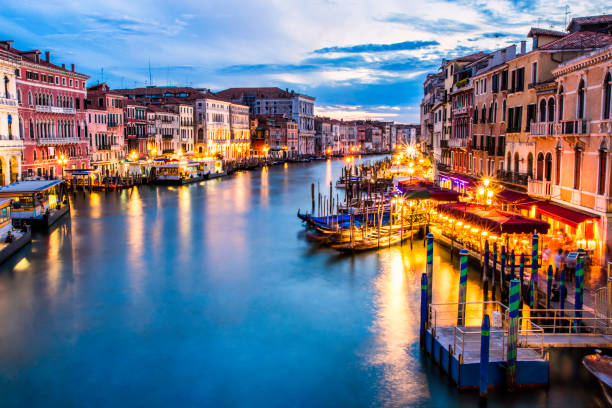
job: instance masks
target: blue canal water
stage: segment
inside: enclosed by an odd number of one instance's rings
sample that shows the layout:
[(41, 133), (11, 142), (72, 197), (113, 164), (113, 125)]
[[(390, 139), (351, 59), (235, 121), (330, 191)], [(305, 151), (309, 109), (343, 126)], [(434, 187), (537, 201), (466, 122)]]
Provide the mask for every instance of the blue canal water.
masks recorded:
[[(82, 406), (145, 407), (168, 406), (308, 406), (327, 407), (350, 406), (473, 406), (479, 402), (476, 392), (458, 392), (448, 378), (420, 352), (418, 342), (420, 272), (424, 270), (425, 255), (421, 240), (412, 249), (407, 245), (350, 257), (311, 247), (303, 237), (304, 228), (296, 217), (297, 208), (310, 208), (310, 183), (317, 183), (323, 193), (340, 174), (342, 160), (272, 167), (182, 187), (144, 187), (118, 193), (78, 194), (72, 198), (71, 218), (60, 223), (49, 235), (36, 235), (33, 244), (0, 269), (0, 403), (1, 407)], [(598, 386), (578, 362), (585, 352), (553, 353), (550, 389), (515, 392), (491, 391), (489, 406), (590, 406), (604, 403)], [(456, 301), (459, 280), (444, 249), (435, 247), (435, 302)], [(481, 300), (477, 271), (470, 271), (467, 300)]]

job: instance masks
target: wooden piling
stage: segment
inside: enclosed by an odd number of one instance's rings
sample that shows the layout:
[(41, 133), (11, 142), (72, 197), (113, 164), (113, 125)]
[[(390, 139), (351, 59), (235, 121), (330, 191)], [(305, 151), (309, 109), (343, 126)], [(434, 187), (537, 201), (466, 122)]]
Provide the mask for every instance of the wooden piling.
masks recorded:
[(518, 315), (519, 307), (519, 282), (516, 280), (510, 280), (509, 301), (509, 311), (507, 357), (507, 380), (508, 388), (510, 391), (514, 390), (516, 383), (516, 369), (518, 341), (518, 329), (519, 319)]
[(480, 398), (486, 398), (488, 390), (488, 375), (489, 361), (490, 329), (490, 319), (488, 314), (484, 314), (481, 327), (481, 336), (480, 359), (480, 379), (479, 383), (480, 387)]
[(468, 250), (460, 250), (460, 269), (459, 282), (458, 311), (458, 315), (457, 326), (465, 326), (466, 301), (467, 279), (468, 255)]
[(428, 293), (428, 282), (426, 273), (422, 273), (421, 280), (421, 304), (420, 313), (421, 311), (420, 320), (420, 344), (421, 348), (425, 348), (425, 340), (426, 330), (428, 315), (428, 307), (429, 301), (427, 293)]

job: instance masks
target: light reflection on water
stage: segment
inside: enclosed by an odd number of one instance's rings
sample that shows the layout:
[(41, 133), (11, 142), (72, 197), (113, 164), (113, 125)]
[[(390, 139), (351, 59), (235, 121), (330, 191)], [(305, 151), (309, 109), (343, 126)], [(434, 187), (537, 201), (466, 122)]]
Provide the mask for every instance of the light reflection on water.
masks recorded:
[[(474, 393), (459, 393), (437, 369), (421, 356), (418, 345), (420, 275), (425, 269), (425, 253), (422, 240), (415, 239), (412, 252), (408, 244), (352, 257), (310, 247), (303, 238), (303, 228), (295, 216), (297, 208), (310, 208), (310, 183), (319, 184), (322, 194), (339, 175), (343, 162), (334, 161), (276, 166), (182, 187), (143, 187), (116, 193), (77, 194), (72, 201), (72, 219), (61, 223), (49, 236), (36, 236), (34, 244), (0, 270), (0, 392), (4, 406), (80, 405), (85, 401), (92, 405), (189, 406), (301, 405), (314, 406), (431, 406), (474, 405), (478, 399)], [(584, 377), (577, 383), (587, 391), (567, 393), (562, 385), (547, 391), (531, 391), (509, 398), (503, 393), (492, 393), (490, 406), (510, 401), (527, 407), (536, 400), (546, 404), (565, 400), (588, 406), (599, 391)], [(453, 302), (458, 298), (458, 277), (444, 250), (436, 246), (434, 261), (435, 279), (434, 302)], [(471, 270), (467, 293), (469, 302), (482, 299), (478, 274)]]

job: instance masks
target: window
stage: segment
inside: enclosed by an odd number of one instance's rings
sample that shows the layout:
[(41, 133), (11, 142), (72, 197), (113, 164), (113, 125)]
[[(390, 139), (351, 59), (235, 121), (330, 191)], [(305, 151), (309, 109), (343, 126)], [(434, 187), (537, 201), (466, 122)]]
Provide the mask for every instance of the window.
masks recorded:
[(585, 85), (584, 80), (581, 79), (578, 89), (577, 94), (577, 118), (582, 119), (584, 119), (585, 113)]
[(606, 178), (607, 158), (607, 152), (605, 149), (605, 144), (602, 143), (602, 145), (599, 150), (599, 164), (598, 183), (598, 187), (597, 191), (599, 195), (605, 194), (605, 182)]
[(540, 152), (537, 157), (536, 178), (537, 180), (542, 181), (544, 178), (544, 156), (542, 152)]
[(564, 88), (560, 87), (558, 94), (558, 102), (559, 100), (558, 109), (558, 113), (557, 118), (558, 116), (558, 121), (562, 121), (563, 120), (564, 102)]
[(515, 92), (519, 92), (524, 90), (524, 73), (525, 69), (523, 68), (519, 68), (518, 70), (517, 68), (516, 78), (516, 82), (517, 86)]
[(519, 161), (519, 156), (518, 152), (515, 152), (514, 159), (514, 172), (517, 173), (519, 172), (519, 165), (520, 159)]
[(498, 92), (499, 88), (499, 73), (497, 73), (492, 76), (492, 92), (494, 93)]
[(580, 148), (576, 147), (574, 151), (574, 160), (575, 158), (574, 167), (574, 189), (579, 189), (580, 187), (581, 166), (582, 152)]
[(62, 85), (64, 85), (65, 87), (66, 83), (66, 78), (64, 77), (62, 77)]
[[(532, 122), (536, 121), (536, 104), (531, 104), (527, 106), (527, 120), (526, 124), (525, 131), (530, 131), (530, 127)], [(520, 123), (519, 125), (519, 131), (520, 129)]]
[(548, 101), (548, 122), (552, 122), (554, 121), (555, 107), (555, 102), (554, 98), (550, 97)]
[(59, 81), (60, 83), (59, 78), (58, 76), (55, 76), (55, 84), (59, 85)]
[(603, 91), (604, 95), (603, 108), (603, 116), (602, 114), (603, 119), (610, 119), (611, 113), (612, 89), (612, 76), (610, 72), (608, 72), (604, 80)]
[(527, 174), (529, 178), (533, 179), (533, 155), (531, 152), (528, 154), (527, 163)]
[(506, 120), (506, 112), (507, 108), (506, 101), (505, 99), (502, 104), (502, 122), (505, 122)]
[(547, 107), (545, 98), (540, 101), (540, 105), (539, 114), (540, 118), (539, 121), (542, 122), (546, 122)]
[(537, 62), (534, 62), (532, 65), (531, 81), (532, 85), (535, 85), (537, 82)]
[(552, 155), (550, 152), (546, 154), (545, 161), (545, 180), (549, 182), (552, 180)]
[(508, 70), (504, 70), (501, 74), (501, 90), (507, 90), (508, 88)]

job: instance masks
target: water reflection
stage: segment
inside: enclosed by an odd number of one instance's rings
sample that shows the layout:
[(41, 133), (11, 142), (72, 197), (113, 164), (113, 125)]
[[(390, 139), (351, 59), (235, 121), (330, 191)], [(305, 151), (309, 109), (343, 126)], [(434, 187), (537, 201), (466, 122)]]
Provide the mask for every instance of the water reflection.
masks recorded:
[[(0, 272), (0, 384), (3, 406), (63, 406), (75, 404), (160, 406), (176, 404), (176, 396), (181, 394), (183, 406), (309, 405), (314, 406), (447, 406), (461, 403), (473, 407), (475, 394), (458, 394), (438, 370), (428, 370), (418, 346), (420, 275), (426, 268), (423, 241), (414, 239), (412, 252), (409, 245), (353, 256), (340, 256), (333, 251), (311, 248), (302, 237), (303, 227), (295, 216), (296, 209), (310, 207), (310, 184), (319, 182), (322, 194), (340, 174), (344, 162), (335, 161), (277, 166), (177, 188), (146, 186), (119, 193), (94, 193), (72, 197), (72, 218), (48, 235), (39, 236), (21, 259), (4, 264)], [(434, 246), (434, 302), (453, 302), (458, 296), (458, 275), (443, 247)], [(563, 401), (564, 388), (560, 386), (544, 392), (520, 393), (526, 406), (533, 401)], [(481, 300), (478, 271), (470, 270), (467, 294), (469, 300)], [(576, 406), (590, 405), (591, 398), (575, 391)], [(490, 404), (505, 404), (504, 395)]]

